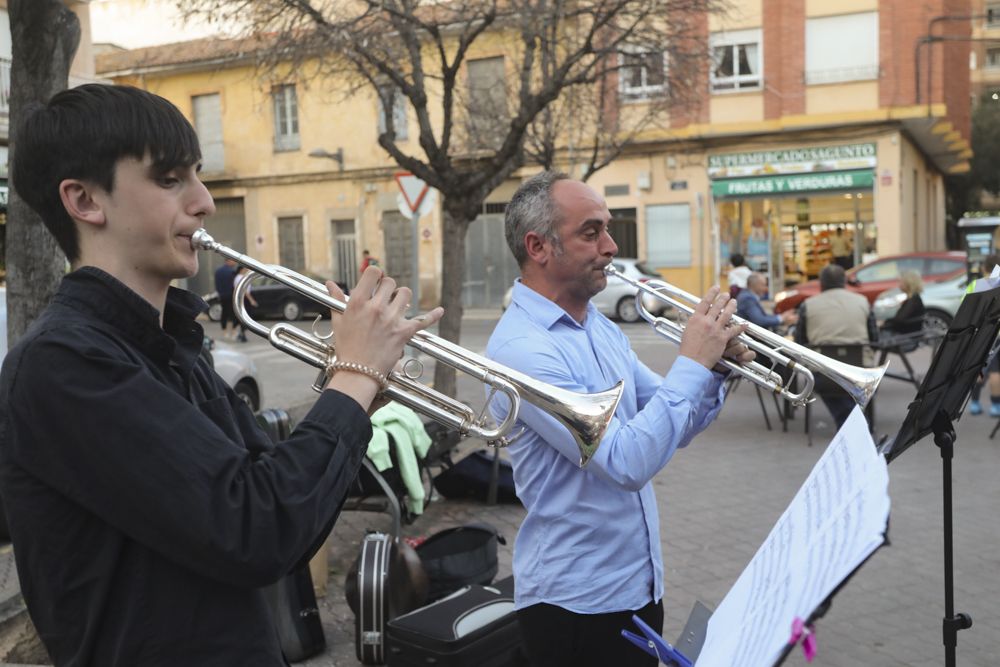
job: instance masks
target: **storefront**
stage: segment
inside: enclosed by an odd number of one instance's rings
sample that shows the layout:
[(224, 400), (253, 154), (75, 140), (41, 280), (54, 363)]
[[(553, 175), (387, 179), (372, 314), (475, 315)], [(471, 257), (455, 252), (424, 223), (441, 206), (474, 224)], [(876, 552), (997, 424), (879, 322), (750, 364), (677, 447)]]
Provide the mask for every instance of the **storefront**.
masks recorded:
[(768, 274), (772, 286), (782, 286), (817, 277), (821, 268), (834, 260), (835, 250), (846, 254), (840, 261), (845, 264), (858, 264), (876, 250), (878, 233), (875, 215), (875, 171), (877, 164), (876, 142), (828, 146), (802, 147), (710, 155), (708, 159), (713, 205), (713, 220), (717, 241), (717, 267), (726, 267), (733, 252), (742, 254), (751, 268)]

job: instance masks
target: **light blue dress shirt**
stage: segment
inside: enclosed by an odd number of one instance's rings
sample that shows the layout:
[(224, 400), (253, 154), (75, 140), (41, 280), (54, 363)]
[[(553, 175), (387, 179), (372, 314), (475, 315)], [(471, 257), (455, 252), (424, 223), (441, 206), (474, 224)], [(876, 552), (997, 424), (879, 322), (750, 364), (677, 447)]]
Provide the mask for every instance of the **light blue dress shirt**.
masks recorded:
[[(624, 379), (624, 392), (611, 425), (592, 459), (584, 469), (578, 468), (579, 452), (571, 433), (552, 416), (523, 401), (517, 424), (527, 429), (510, 447), (517, 493), (527, 509), (514, 549), (516, 609), (539, 603), (553, 604), (578, 613), (602, 613), (640, 608), (663, 597), (663, 573), (657, 504), (651, 480), (679, 447), (684, 447), (717, 416), (723, 397), (722, 376), (685, 357), (678, 357), (664, 380), (638, 360), (621, 329), (590, 305), (582, 326), (560, 307), (517, 280), (512, 301), (488, 342), (487, 357), (544, 382), (579, 392), (604, 391)], [(494, 399), (491, 408), (496, 418), (506, 414), (508, 407), (503, 399)]]

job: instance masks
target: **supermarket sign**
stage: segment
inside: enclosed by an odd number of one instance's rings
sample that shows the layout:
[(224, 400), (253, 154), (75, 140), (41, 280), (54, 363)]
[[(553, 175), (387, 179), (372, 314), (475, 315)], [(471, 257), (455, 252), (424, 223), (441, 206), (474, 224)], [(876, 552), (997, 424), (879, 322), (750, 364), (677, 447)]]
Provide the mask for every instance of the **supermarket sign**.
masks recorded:
[(712, 182), (712, 195), (717, 198), (777, 195), (813, 191), (838, 190), (848, 190), (872, 188), (874, 181), (874, 171), (868, 170), (837, 171), (833, 172), (766, 176), (762, 177), (716, 180)]
[(873, 169), (877, 164), (876, 143), (859, 143), (833, 146), (809, 147), (710, 155), (708, 159), (708, 175), (713, 179), (772, 175), (777, 174), (841, 171), (864, 169)]

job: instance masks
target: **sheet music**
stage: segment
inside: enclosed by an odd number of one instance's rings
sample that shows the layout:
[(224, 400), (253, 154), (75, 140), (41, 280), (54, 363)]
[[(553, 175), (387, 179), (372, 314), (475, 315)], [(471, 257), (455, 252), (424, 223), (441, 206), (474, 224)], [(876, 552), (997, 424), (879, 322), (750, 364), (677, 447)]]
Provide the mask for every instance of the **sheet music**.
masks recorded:
[(856, 407), (816, 465), (751, 561), (710, 619), (705, 643), (695, 667), (756, 667), (775, 664), (789, 639), (794, 618), (806, 619), (885, 539), (890, 506), (886, 460), (876, 451), (861, 409)]

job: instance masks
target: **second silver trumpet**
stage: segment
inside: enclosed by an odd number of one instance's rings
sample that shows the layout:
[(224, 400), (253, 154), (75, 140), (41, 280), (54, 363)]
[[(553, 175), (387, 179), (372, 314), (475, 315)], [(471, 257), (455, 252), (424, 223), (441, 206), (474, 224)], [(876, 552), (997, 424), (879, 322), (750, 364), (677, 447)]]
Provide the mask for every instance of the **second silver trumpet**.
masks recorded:
[[(803, 405), (811, 401), (815, 382), (814, 373), (822, 374), (842, 388), (864, 409), (873, 396), (888, 366), (888, 362), (879, 367), (871, 368), (858, 367), (835, 360), (799, 344), (787, 340), (782, 336), (733, 315), (732, 323), (749, 325), (746, 332), (739, 337), (740, 341), (760, 356), (771, 360), (771, 366), (756, 362), (740, 364), (724, 358), (720, 362), (724, 367), (769, 390), (796, 405)], [(637, 288), (636, 306), (641, 316), (650, 323), (658, 334), (678, 344), (684, 331), (684, 325), (664, 317), (654, 317), (642, 303), (643, 294), (649, 295), (672, 306), (685, 315), (692, 314), (699, 298), (667, 282), (654, 280), (643, 282), (624, 276), (610, 264), (604, 269), (607, 275), (624, 281)], [(798, 376), (798, 391), (794, 391), (775, 368), (783, 365)]]

